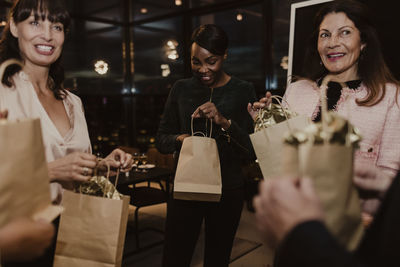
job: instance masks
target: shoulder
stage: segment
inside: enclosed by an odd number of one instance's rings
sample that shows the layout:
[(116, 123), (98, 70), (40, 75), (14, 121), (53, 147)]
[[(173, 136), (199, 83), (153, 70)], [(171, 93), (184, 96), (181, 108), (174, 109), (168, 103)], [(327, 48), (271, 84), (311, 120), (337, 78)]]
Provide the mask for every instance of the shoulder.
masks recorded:
[(242, 87), (248, 89), (253, 89), (254, 87), (252, 83), (238, 78), (234, 76), (232, 76), (231, 79), (232, 84), (237, 85), (235, 86)]
[(195, 78), (193, 77), (191, 78), (187, 78), (178, 80), (174, 83), (173, 88), (173, 89), (177, 89), (182, 88), (193, 85), (194, 83), (195, 85), (195, 80), (194, 80)]
[(315, 94), (319, 89), (316, 83), (310, 80), (303, 79), (292, 83), (287, 86), (285, 94), (286, 96), (291, 95), (300, 95)]
[(65, 92), (66, 96), (65, 96), (67, 100), (69, 100), (72, 104), (76, 105), (74, 104), (82, 106), (82, 102), (80, 97), (71, 92), (67, 90)]
[(254, 87), (252, 83), (244, 80), (242, 80), (234, 76), (232, 76), (230, 82), (230, 86), (235, 89), (238, 93), (248, 95), (254, 95), (255, 97), (255, 91)]

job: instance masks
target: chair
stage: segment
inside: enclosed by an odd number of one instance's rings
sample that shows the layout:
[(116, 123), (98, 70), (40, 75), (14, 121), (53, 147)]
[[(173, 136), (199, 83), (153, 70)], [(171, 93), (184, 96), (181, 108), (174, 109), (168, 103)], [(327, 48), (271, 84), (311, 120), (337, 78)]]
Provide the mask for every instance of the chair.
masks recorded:
[[(139, 234), (146, 231), (153, 231), (164, 234), (164, 231), (153, 227), (148, 227), (139, 229), (139, 212), (140, 208), (159, 204), (166, 203), (169, 197), (169, 179), (166, 179), (165, 186), (160, 180), (156, 183), (160, 186), (154, 186), (153, 182), (148, 181), (146, 186), (141, 186), (133, 185), (133, 187), (128, 187), (120, 189), (120, 192), (131, 196), (130, 204), (134, 207), (134, 216), (133, 225), (135, 236), (136, 246), (136, 250), (131, 253), (134, 253), (148, 249), (163, 243), (163, 240), (161, 241), (154, 242), (145, 246), (141, 246)], [(172, 155), (163, 155), (155, 148), (153, 149), (149, 149), (148, 153), (148, 162), (156, 165), (156, 166), (173, 170), (174, 166), (173, 164), (174, 160)]]

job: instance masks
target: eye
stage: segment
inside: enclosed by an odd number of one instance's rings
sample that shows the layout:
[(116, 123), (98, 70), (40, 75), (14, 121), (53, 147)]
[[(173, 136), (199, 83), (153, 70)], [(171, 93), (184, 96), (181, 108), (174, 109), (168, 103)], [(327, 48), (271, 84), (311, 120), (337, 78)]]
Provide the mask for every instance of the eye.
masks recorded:
[(39, 22), (37, 20), (33, 20), (29, 22), (30, 25), (37, 26), (39, 25)]
[(351, 31), (349, 30), (344, 30), (340, 33), (345, 36), (351, 34)]
[(213, 65), (215, 65), (217, 61), (215, 60), (211, 60), (213, 61), (209, 61), (208, 64)]
[(323, 32), (318, 36), (321, 38), (325, 38), (329, 37), (329, 34), (325, 32)]
[(57, 31), (62, 32), (63, 30), (63, 25), (61, 24), (57, 24), (52, 27)]
[(195, 65), (200, 65), (200, 62), (196, 59), (192, 59), (192, 64)]

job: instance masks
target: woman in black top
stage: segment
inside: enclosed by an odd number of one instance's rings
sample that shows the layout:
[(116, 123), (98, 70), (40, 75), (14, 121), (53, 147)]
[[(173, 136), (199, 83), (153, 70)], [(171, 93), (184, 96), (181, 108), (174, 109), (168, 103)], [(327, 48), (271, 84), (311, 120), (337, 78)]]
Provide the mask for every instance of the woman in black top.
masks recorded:
[(235, 234), (240, 218), (244, 198), (243, 187), (244, 182), (241, 171), (241, 165), (245, 159), (254, 159), (254, 153), (249, 137), (253, 127), (253, 122), (247, 111), (247, 104), (255, 101), (255, 94), (253, 86), (249, 83), (229, 75), (223, 71), (222, 67), (227, 55), (228, 39), (226, 33), (216, 25), (207, 24), (201, 26), (194, 31), (192, 36), (191, 57), (192, 78), (177, 81), (170, 92), (160, 124), (157, 136), (157, 148), (163, 153), (172, 153), (179, 150), (183, 140), (191, 134), (191, 120), (193, 115), (195, 131), (209, 132), (210, 125), (206, 123), (206, 119), (212, 119), (213, 125), (212, 137), (216, 140), (220, 159), (222, 182), (222, 194), (221, 201), (217, 203), (213, 202), (188, 201), (171, 199), (168, 206), (165, 247), (164, 246), (163, 266), (189, 266), (203, 219), (205, 220), (205, 243), (204, 266), (228, 266), (230, 255)]

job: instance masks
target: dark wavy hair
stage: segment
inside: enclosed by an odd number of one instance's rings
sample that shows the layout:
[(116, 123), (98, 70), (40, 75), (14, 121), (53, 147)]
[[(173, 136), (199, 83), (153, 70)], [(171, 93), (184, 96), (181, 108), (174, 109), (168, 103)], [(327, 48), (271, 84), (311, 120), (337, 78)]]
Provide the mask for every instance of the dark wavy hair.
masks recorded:
[(220, 55), (221, 56), (225, 54), (227, 50), (229, 44), (229, 40), (227, 35), (225, 31), (217, 25), (213, 24), (205, 24), (200, 26), (193, 31), (191, 39), (191, 44), (196, 43), (203, 48), (216, 55)]
[(367, 96), (362, 99), (357, 99), (357, 104), (361, 106), (372, 106), (378, 103), (384, 98), (386, 90), (386, 83), (392, 83), (397, 85), (397, 92), (399, 87), (399, 83), (391, 73), (384, 60), (378, 36), (374, 25), (370, 19), (372, 16), (366, 6), (358, 1), (350, 0), (337, 0), (326, 4), (320, 9), (315, 18), (313, 32), (308, 46), (306, 59), (309, 63), (308, 72), (305, 77), (314, 81), (330, 73), (324, 66), (320, 64), (320, 56), (316, 48), (318, 44), (319, 29), (320, 25), (327, 14), (343, 12), (356, 26), (360, 33), (361, 42), (366, 45), (362, 51), (358, 60), (358, 75), (369, 90)]
[[(22, 61), (18, 41), (11, 33), (10, 28), (10, 19), (12, 18), (16, 24), (29, 18), (33, 12), (36, 20), (44, 20), (48, 19), (51, 22), (58, 22), (64, 25), (64, 34), (68, 32), (70, 24), (70, 17), (64, 2), (63, 0), (17, 0), (11, 9), (8, 23), (5, 27), (0, 42), (0, 64), (11, 57)], [(64, 98), (65, 94), (65, 89), (63, 88), (64, 74), (64, 70), (61, 64), (62, 56), (61, 56), (50, 66), (48, 86), (53, 92), (56, 98), (60, 100)], [(14, 65), (7, 68), (1, 82), (8, 87), (12, 87), (12, 81), (11, 77), (19, 71), (21, 67)]]

